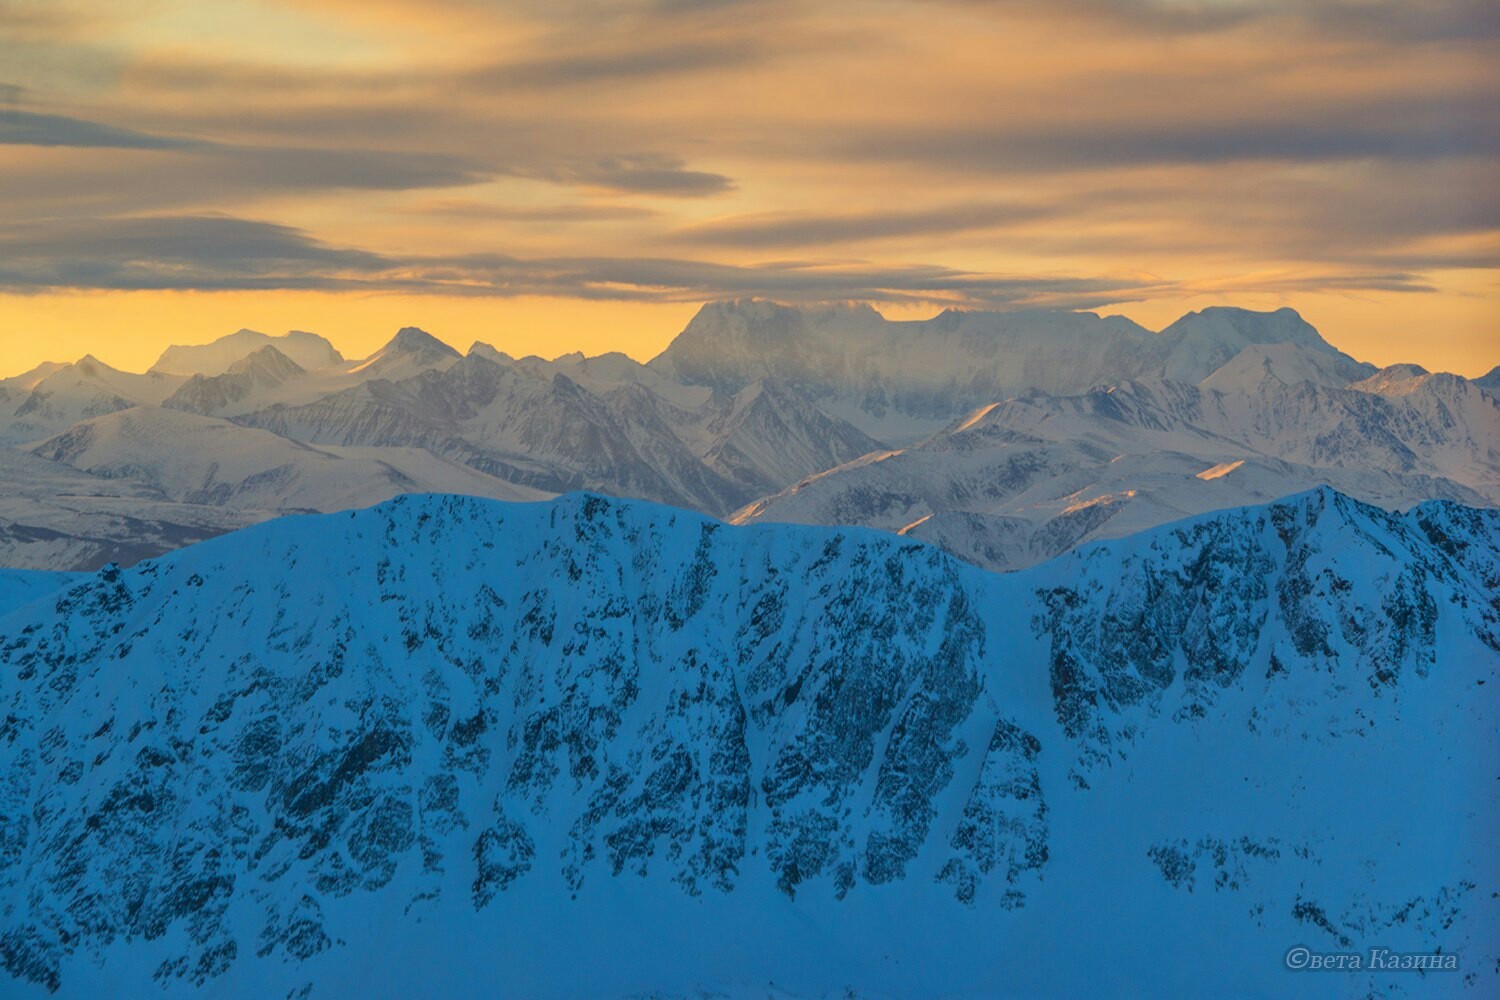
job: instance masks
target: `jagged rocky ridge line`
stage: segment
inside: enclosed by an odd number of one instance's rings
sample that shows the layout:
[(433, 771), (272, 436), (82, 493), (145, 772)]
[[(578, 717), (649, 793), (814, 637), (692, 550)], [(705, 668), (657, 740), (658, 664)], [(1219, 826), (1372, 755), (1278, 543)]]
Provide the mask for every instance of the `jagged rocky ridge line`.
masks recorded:
[[(524, 506), (453, 497), (405, 497), (366, 511), (276, 521), (124, 570), (114, 566), (1, 616), (0, 959), (16, 986), (84, 993), (93, 985), (328, 993), (415, 974), (380, 956), (427, 925), (459, 937), (478, 927), (507, 960), (448, 955), (502, 976), (538, 976), (536, 993), (628, 992), (631, 982), (524, 950), (529, 924), (555, 937), (599, 907), (614, 930), (590, 946), (626, 965), (635, 905), (656, 913), (653, 934), (680, 942), (717, 918), (749, 935), (748, 958), (673, 960), (697, 984), (735, 981), (775, 964), (803, 990), (983, 993), (1086, 987), (1087, 967), (1015, 965), (1043, 937), (1071, 934), (1082, 949), (1135, 948), (1116, 916), (1093, 918), (1098, 891), (1147, 909), (1154, 934), (1191, 936), (1202, 921), (1246, 941), (1399, 944), (1461, 951), (1471, 987), (1493, 986), (1496, 919), (1481, 832), (1498, 817), (1486, 761), (1496, 752), (1492, 679), (1500, 659), (1500, 517), (1440, 502), (1394, 516), (1324, 490), (1085, 548), (1023, 574), (988, 575), (909, 539), (858, 530), (726, 526), (694, 514), (585, 494)], [(1343, 774), (1383, 768), (1384, 793), (1418, 797), (1440, 766), (1449, 792), (1415, 821), (1374, 802), (1324, 801)], [(1223, 952), (1214, 968), (1265, 985), (1286, 974), (1252, 948)], [(870, 947), (912, 961), (836, 958), (839, 930), (869, 925)], [(803, 964), (767, 950), (788, 934), (824, 957)], [(930, 920), (937, 938), (881, 923), (887, 910)], [(1171, 969), (1144, 970), (1142, 983), (1170, 984)], [(1358, 989), (1404, 988), (1371, 975)]]

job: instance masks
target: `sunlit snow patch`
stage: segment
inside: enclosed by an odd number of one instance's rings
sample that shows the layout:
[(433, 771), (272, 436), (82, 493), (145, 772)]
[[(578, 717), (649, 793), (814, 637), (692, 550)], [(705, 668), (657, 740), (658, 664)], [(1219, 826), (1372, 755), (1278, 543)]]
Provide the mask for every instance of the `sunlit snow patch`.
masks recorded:
[(1221, 463), (1196, 474), (1197, 479), (1206, 481), (1221, 478), (1236, 470), (1244, 464), (1244, 460), (1238, 460), (1233, 462)]

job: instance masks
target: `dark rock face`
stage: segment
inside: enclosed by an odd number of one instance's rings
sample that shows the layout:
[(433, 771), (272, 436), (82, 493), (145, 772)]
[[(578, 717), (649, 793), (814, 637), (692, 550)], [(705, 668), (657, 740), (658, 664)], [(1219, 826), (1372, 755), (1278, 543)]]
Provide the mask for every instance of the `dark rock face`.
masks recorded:
[[(1148, 728), (1196, 717), (1248, 682), (1324, 672), (1358, 680), (1365, 698), (1385, 697), (1434, 668), (1440, 593), (1466, 626), (1494, 646), (1495, 516), (1442, 504), (1390, 518), (1322, 490), (1280, 505), (1205, 518), (1114, 550), (1095, 546), (1013, 585), (898, 537), (823, 529), (732, 529), (694, 515), (584, 495), (532, 506), (438, 497), (400, 499), (364, 512), (274, 523), (126, 571), (113, 567), (0, 621), (0, 962), (12, 976), (58, 990), (69, 965), (120, 941), (168, 950), (155, 976), (165, 986), (206, 985), (249, 955), (297, 963), (344, 945), (328, 913), (354, 899), (398, 900), (390, 913), (441, 902), (483, 912), (532, 885), (579, 897), (622, 879), (665, 880), (689, 897), (773, 886), (792, 899), (841, 900), (899, 882), (939, 885), (957, 908), (1023, 909), (1054, 862), (1050, 829), (1064, 773), (1081, 789)], [(1241, 886), (1296, 845), (1198, 836), (1156, 843), (1148, 857), (1171, 886), (1188, 891)], [(998, 703), (988, 688), (1015, 662), (1049, 671), (1051, 704)], [(1379, 573), (1355, 574), (1349, 550), (1387, 560)]]
[[(125, 572), (110, 570), (58, 597), (51, 622), (7, 632), (3, 656), (14, 685), (4, 735), (8, 763), (0, 869), (10, 900), (25, 885), (35, 898), (3, 913), (7, 969), (50, 985), (68, 954), (186, 928), (188, 942), (161, 978), (205, 983), (244, 950), (302, 958), (330, 947), (319, 902), (385, 890), (403, 869), (416, 897), (440, 893), (447, 871), (465, 871), (476, 910), (542, 869), (577, 893), (599, 878), (664, 875), (690, 894), (731, 891), (744, 878), (773, 878), (787, 891), (847, 892), (854, 884), (899, 880), (932, 831), (935, 796), (954, 779), (954, 762), (970, 753), (984, 632), (958, 568), (936, 550), (892, 539), (824, 533), (820, 552), (776, 552), (771, 534), (747, 549), (703, 519), (582, 497), (539, 511), (461, 500), (396, 502), (354, 519), (366, 551), (384, 553), (371, 574), (354, 552), (326, 553), (311, 535), (283, 547), (270, 573), (240, 576), (228, 546)], [(332, 560), (343, 583), (302, 590)], [(431, 559), (461, 540), (478, 546), (457, 560)], [(232, 936), (246, 911), (257, 914), (253, 939)], [(487, 518), (514, 510), (526, 523), (511, 531)], [(94, 696), (125, 676), (133, 697)]]
[[(1373, 690), (1396, 685), (1405, 670), (1424, 677), (1437, 659), (1435, 582), (1464, 589), (1474, 570), (1461, 562), (1464, 553), (1495, 580), (1494, 546), (1450, 539), (1449, 552), (1433, 551), (1433, 541), (1447, 538), (1443, 525), (1452, 525), (1457, 540), (1495, 535), (1496, 513), (1433, 502), (1403, 518), (1360, 504), (1325, 488), (1279, 504), (1202, 519), (1159, 533), (1174, 544), (1155, 544), (1116, 563), (1105, 546), (1092, 546), (1066, 561), (1078, 563), (1083, 582), (1037, 592), (1044, 609), (1033, 625), (1049, 641), (1051, 686), (1057, 720), (1079, 748), (1074, 780), (1086, 784), (1086, 772), (1123, 750), (1137, 728), (1160, 711), (1169, 688), (1180, 703), (1175, 717), (1201, 717), (1262, 653), (1269, 664), (1267, 677), (1288, 671), (1355, 670)], [(1358, 561), (1343, 567), (1329, 556), (1351, 540), (1375, 557), (1367, 577)], [(1476, 635), (1494, 645), (1494, 608), (1475, 607), (1467, 618)], [(1110, 559), (1113, 576), (1090, 569)]]
[(1001, 905), (1012, 910), (1025, 904), (1022, 887), (1038, 874), (1049, 858), (1047, 811), (1036, 762), (1042, 746), (1036, 738), (1010, 722), (1000, 720), (989, 743), (979, 779), (964, 808), (962, 818), (950, 841), (955, 854), (943, 867), (938, 879), (954, 884), (958, 900), (973, 906), (980, 883), (993, 871), (1002, 869), (1005, 881)]

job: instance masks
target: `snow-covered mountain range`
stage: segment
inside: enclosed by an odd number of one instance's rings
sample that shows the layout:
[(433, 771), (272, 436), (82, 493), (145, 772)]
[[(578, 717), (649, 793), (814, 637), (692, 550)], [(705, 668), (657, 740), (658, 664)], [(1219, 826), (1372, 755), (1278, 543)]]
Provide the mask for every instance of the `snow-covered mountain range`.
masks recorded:
[(242, 415), (236, 421), (309, 443), (372, 447), (422, 447), (500, 478), (554, 493), (588, 487), (721, 513), (765, 491), (769, 484), (783, 484), (862, 455), (879, 443), (831, 418), (796, 393), (769, 380), (756, 381), (732, 396), (700, 391), (697, 406), (675, 402), (635, 375), (640, 365), (578, 382), (558, 366), (508, 364), (477, 353), (402, 381), (373, 380), (302, 406), (277, 406)]
[(1322, 358), (1301, 348), (1280, 345), (1277, 351), (1252, 346), (1196, 385), (1159, 378), (1121, 382), (1070, 397), (1033, 393), (986, 406), (913, 447), (876, 453), (801, 482), (738, 511), (731, 520), (868, 525), (931, 541), (966, 559), (993, 569), (1017, 568), (1052, 557), (1085, 540), (1120, 536), (1185, 515), (1268, 501), (1322, 482), (1389, 508), (1404, 508), (1429, 497), (1480, 505), (1500, 504), (1500, 400), (1465, 379), (1396, 366), (1344, 387), (1317, 380)]
[(263, 516), (215, 506), (175, 502), (159, 489), (134, 478), (104, 478), (24, 452), (0, 448), (0, 566), (92, 569), (113, 561), (127, 564), (261, 520)]
[(582, 489), (653, 500), (733, 519), (864, 525), (914, 534), (989, 568), (1023, 567), (1090, 538), (1113, 537), (1192, 513), (1269, 500), (1323, 483), (1394, 510), (1440, 497), (1483, 506), (1500, 502), (1496, 389), (1403, 364), (1378, 371), (1334, 349), (1293, 311), (1204, 310), (1154, 334), (1122, 318), (1080, 313), (945, 313), (924, 322), (890, 322), (868, 307), (791, 308), (760, 300), (708, 304), (660, 356), (644, 366), (621, 354), (515, 358), (480, 342), (464, 353), (410, 326), (369, 358), (347, 359), (315, 334), (238, 332), (208, 345), (170, 348), (146, 375), (120, 372), (90, 357), (0, 381), (0, 464), (28, 474), (0, 477), (0, 564), (58, 570), (91, 569), (111, 560), (125, 562), (287, 512), (340, 510), (403, 493), (457, 492), (502, 499), (528, 499)]
[(57, 433), (79, 421), (140, 405), (158, 405), (175, 392), (185, 379), (181, 376), (154, 372), (135, 374), (113, 369), (90, 354), (71, 364), (45, 364), (29, 372), (0, 381), (0, 445), (19, 445)]
[[(1218, 982), (1249, 996), (1492, 996), (1500, 986), (1494, 763), (1500, 750), (1500, 513), (1436, 500), (1398, 516), (1322, 488), (1264, 506), (1226, 511), (1087, 546), (1027, 571), (992, 575), (889, 532), (780, 525), (736, 527), (693, 513), (583, 493), (526, 505), (447, 496), (403, 497), (365, 511), (279, 519), (124, 569), (111, 566), (81, 579), (0, 574), (0, 958), (10, 996), (212, 991), (215, 995), (838, 996), (1181, 995)], [(1385, 950), (1455, 956), (1456, 971), (1288, 972), (1284, 958), (1296, 944), (1320, 953)]]
[(237, 510), (286, 512), (344, 509), (403, 493), (439, 491), (528, 500), (543, 494), (507, 483), (416, 448), (317, 448), (252, 427), (166, 409), (136, 407), (82, 422), (32, 449), (32, 454), (110, 480), (126, 479), (147, 483), (178, 503)]
[(1156, 334), (1122, 317), (1072, 312), (967, 313), (949, 310), (927, 321), (891, 322), (868, 306), (800, 309), (762, 301), (708, 304), (650, 366), (683, 381), (733, 392), (757, 378), (774, 377), (805, 388), (820, 405), (896, 448), (914, 442), (978, 407), (1029, 392), (1073, 394), (1128, 379), (1155, 376), (1194, 383), (1212, 374), (1247, 348), (1263, 345), (1286, 345), (1306, 350), (1345, 384), (1375, 371), (1336, 350), (1290, 308), (1268, 313), (1219, 308), (1190, 313)]

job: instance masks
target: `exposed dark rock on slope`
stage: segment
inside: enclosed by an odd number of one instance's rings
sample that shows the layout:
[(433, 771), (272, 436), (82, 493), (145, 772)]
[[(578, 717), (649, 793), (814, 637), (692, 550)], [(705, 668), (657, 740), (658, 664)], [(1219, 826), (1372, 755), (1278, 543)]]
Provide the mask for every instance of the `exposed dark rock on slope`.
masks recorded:
[[(1438, 985), (1493, 987), (1497, 930), (1484, 832), (1496, 823), (1494, 675), (1500, 659), (1500, 528), (1495, 514), (1438, 502), (1395, 517), (1322, 489), (1268, 507), (1231, 511), (1086, 549), (1022, 574), (985, 575), (927, 546), (863, 530), (728, 527), (685, 512), (582, 494), (525, 506), (449, 497), (401, 498), (365, 512), (279, 520), (125, 570), (112, 567), (0, 618), (0, 957), (15, 989), (204, 988), (230, 993), (383, 989), (507, 984), (534, 995), (744, 987), (770, 979), (795, 992), (1073, 992), (1107, 981), (1160, 989), (1213, 971), (1262, 991), (1287, 982), (1278, 958), (1290, 943), (1455, 951), (1464, 971)], [(1208, 932), (1219, 945), (1211, 956), (1174, 950), (1174, 964), (1140, 964), (1146, 939), (1191, 942)], [(1399, 992), (1412, 981), (1369, 972), (1334, 987)], [(442, 974), (409, 960), (422, 947), (443, 947)], [(736, 932), (744, 951), (704, 946)], [(587, 953), (556, 950), (585, 933)]]

